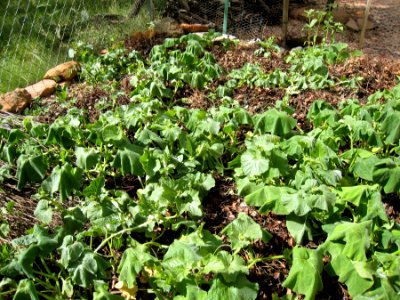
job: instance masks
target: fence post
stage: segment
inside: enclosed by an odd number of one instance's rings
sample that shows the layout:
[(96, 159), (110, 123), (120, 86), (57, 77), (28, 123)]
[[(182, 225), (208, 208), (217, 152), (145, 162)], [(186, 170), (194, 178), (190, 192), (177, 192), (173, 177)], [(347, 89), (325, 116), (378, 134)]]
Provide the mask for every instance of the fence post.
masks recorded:
[(287, 36), (288, 28), (288, 23), (289, 5), (289, 0), (284, 0), (283, 3), (282, 22), (282, 37), (284, 45), (285, 47), (286, 45)]
[(370, 9), (370, 5), (371, 7), (372, 0), (367, 0), (367, 3), (364, 15), (364, 18), (361, 32), (360, 37), (359, 45), (361, 49), (362, 47), (363, 49), (364, 45), (366, 29), (368, 24), (368, 20)]
[(224, 7), (224, 13), (223, 30), (223, 34), (227, 34), (228, 22), (228, 18), (229, 4), (229, 0), (225, 0)]

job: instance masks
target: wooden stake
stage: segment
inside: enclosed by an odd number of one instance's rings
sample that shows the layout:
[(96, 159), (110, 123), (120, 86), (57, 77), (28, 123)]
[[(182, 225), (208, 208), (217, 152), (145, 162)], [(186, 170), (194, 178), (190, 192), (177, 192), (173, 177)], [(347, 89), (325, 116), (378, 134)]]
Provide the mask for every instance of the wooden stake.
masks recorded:
[(368, 19), (371, 5), (372, 1), (373, 0), (367, 0), (367, 3), (365, 11), (363, 23), (361, 32), (360, 36), (359, 47), (362, 49), (364, 46), (366, 29), (368, 24)]
[(289, 7), (289, 0), (284, 0), (283, 2), (283, 6), (282, 25), (282, 38), (284, 46), (286, 46), (287, 35), (288, 31), (288, 25)]

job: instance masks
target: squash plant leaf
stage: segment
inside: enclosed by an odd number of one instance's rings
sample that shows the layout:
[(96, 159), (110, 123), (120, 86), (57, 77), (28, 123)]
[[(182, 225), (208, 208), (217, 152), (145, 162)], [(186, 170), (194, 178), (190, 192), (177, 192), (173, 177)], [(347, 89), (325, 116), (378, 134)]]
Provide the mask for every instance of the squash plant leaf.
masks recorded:
[(314, 123), (314, 127), (320, 127), (324, 124), (326, 123), (330, 125), (334, 125), (338, 119), (338, 115), (335, 109), (330, 104), (326, 102), (321, 100), (317, 100), (312, 103), (310, 107), (308, 112), (307, 117), (310, 120)]
[(297, 124), (296, 119), (292, 118), (287, 113), (283, 111), (279, 111), (274, 108), (267, 111), (261, 115), (255, 116), (255, 132), (264, 133), (271, 133), (271, 134), (283, 137), (290, 133)]
[(176, 296), (175, 295), (174, 300), (206, 300), (207, 298), (207, 292), (203, 290), (198, 286), (196, 284), (190, 283), (185, 283), (185, 291), (182, 293), (186, 295), (185, 296), (181, 295)]
[(59, 261), (65, 268), (67, 268), (79, 260), (84, 252), (85, 248), (84, 244), (78, 241), (74, 241), (74, 240), (73, 236), (69, 235), (68, 235), (64, 237), (63, 242), (59, 249), (61, 253), (61, 255)]
[(129, 174), (139, 176), (144, 176), (145, 174), (143, 167), (140, 160), (143, 151), (140, 147), (130, 144), (121, 149), (119, 149), (114, 159), (113, 166), (121, 170), (123, 175)]
[(261, 240), (266, 243), (271, 239), (272, 235), (266, 231), (261, 228), (256, 222), (247, 215), (243, 213), (239, 213), (238, 217), (221, 231), (222, 234), (227, 234), (231, 243), (233, 250), (238, 250), (243, 248), (249, 245), (253, 242), (257, 240)]
[(385, 193), (400, 193), (400, 159), (397, 164), (393, 159), (387, 158), (381, 160), (374, 165), (372, 169), (373, 169), (373, 173), (372, 177), (373, 181), (381, 184), (384, 188)]
[(245, 275), (239, 275), (235, 283), (228, 283), (222, 278), (218, 276), (213, 281), (210, 289), (208, 292), (207, 300), (222, 299), (234, 299), (249, 300), (253, 300), (257, 298), (258, 288), (258, 283), (253, 283), (248, 280)]
[(373, 181), (373, 166), (377, 163), (379, 162), (379, 158), (377, 156), (373, 155), (371, 157), (365, 158), (358, 157), (354, 165), (354, 171), (353, 169), (354, 174), (361, 178), (369, 181)]
[(184, 280), (192, 271), (201, 257), (199, 250), (196, 246), (191, 244), (187, 244), (179, 240), (175, 240), (169, 247), (163, 259), (162, 266), (167, 270), (170, 275), (174, 277), (177, 282)]
[(81, 182), (82, 173), (81, 169), (77, 168), (73, 168), (70, 163), (67, 163), (62, 166), (58, 166), (54, 168), (49, 178), (44, 181), (42, 185), (45, 190), (52, 194), (59, 192), (61, 201), (67, 200), (66, 199), (73, 194), (72, 193), (80, 188)]
[(242, 155), (241, 158), (241, 165), (245, 174), (248, 176), (256, 176), (261, 175), (268, 171), (269, 167), (269, 159), (265, 158), (259, 153), (251, 151), (252, 152), (248, 151)]
[(329, 273), (333, 275), (339, 276), (339, 281), (347, 286), (350, 295), (353, 297), (360, 295), (372, 287), (374, 283), (372, 270), (367, 267), (365, 262), (353, 261), (344, 254), (339, 254), (338, 256), (334, 257), (330, 263), (327, 268)]
[(27, 183), (29, 182), (33, 183), (42, 181), (45, 177), (48, 167), (48, 163), (43, 155), (39, 155), (33, 156), (23, 154), (18, 158), (17, 163), (17, 169), (16, 176), (18, 180), (17, 188), (20, 189), (24, 188)]
[(344, 222), (337, 224), (332, 230), (332, 228), (328, 230), (328, 238), (325, 243), (321, 245), (321, 249), (324, 249), (330, 253), (334, 257), (340, 254), (346, 255), (350, 259), (356, 261), (367, 261), (367, 251), (370, 247), (370, 236), (372, 221), (366, 221), (361, 223), (356, 223)]
[(117, 270), (119, 274), (119, 280), (125, 282), (128, 288), (132, 288), (136, 283), (136, 278), (139, 273), (146, 264), (151, 261), (156, 260), (153, 256), (148, 253), (147, 247), (136, 242), (134, 242), (132, 246), (124, 251), (122, 258)]
[(287, 208), (283, 205), (282, 200), (283, 195), (292, 194), (290, 193), (295, 193), (295, 190), (288, 187), (266, 186), (261, 188), (255, 189), (255, 191), (245, 197), (246, 204), (253, 206), (260, 207), (259, 212), (265, 214), (271, 211), (281, 215), (285, 215), (289, 214)]
[(92, 252), (87, 250), (83, 255), (83, 256), (76, 264), (71, 266), (72, 274), (72, 279), (74, 283), (85, 288), (87, 288), (93, 284), (94, 280), (103, 278), (104, 271), (108, 264), (100, 257)]
[(91, 170), (98, 162), (100, 158), (100, 155), (93, 149), (86, 149), (82, 147), (76, 147), (75, 149), (76, 161), (76, 165), (80, 168), (86, 171)]
[(313, 236), (312, 235), (312, 227), (309, 223), (307, 217), (300, 217), (293, 214), (291, 214), (287, 216), (286, 221), (286, 225), (288, 230), (295, 240), (297, 244), (301, 244), (305, 236), (310, 241), (312, 241)]
[(13, 299), (16, 300), (38, 300), (40, 299), (34, 284), (32, 280), (26, 279), (22, 279), (19, 283), (15, 294), (14, 295)]
[(316, 295), (323, 287), (321, 275), (323, 267), (323, 257), (321, 251), (298, 247), (293, 248), (293, 264), (290, 270), (290, 272), (287, 278), (282, 285), (293, 290), (297, 293), (305, 295), (305, 299), (314, 299)]
[(53, 214), (53, 210), (52, 209), (49, 205), (49, 202), (46, 200), (40, 200), (38, 203), (34, 212), (35, 217), (39, 219), (42, 223), (47, 224), (48, 224), (51, 222)]
[(215, 274), (220, 274), (224, 278), (225, 282), (232, 283), (236, 281), (238, 275), (243, 274), (248, 275), (249, 271), (247, 265), (246, 267), (244, 260), (240, 256), (236, 255), (232, 255), (226, 251), (221, 251), (214, 255), (210, 255), (210, 257), (206, 258), (206, 262), (203, 271), (205, 275), (211, 272)]
[(400, 111), (396, 111), (389, 113), (382, 122), (381, 124), (381, 128), (384, 133), (385, 133), (386, 137), (385, 143), (388, 144), (398, 144), (398, 143), (400, 139)]
[(83, 191), (83, 195), (86, 197), (97, 197), (101, 194), (105, 184), (105, 180), (104, 176), (99, 176), (90, 183)]

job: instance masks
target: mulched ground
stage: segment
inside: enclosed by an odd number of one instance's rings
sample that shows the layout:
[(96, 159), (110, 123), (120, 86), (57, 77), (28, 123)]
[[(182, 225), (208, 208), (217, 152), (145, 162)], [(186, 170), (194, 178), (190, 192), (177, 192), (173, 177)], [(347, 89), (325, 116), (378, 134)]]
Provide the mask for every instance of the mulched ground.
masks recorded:
[[(315, 91), (309, 90), (301, 93), (290, 98), (290, 103), (296, 110), (294, 116), (298, 119), (301, 126), (306, 129), (307, 125), (305, 119), (310, 104), (317, 99), (322, 99), (336, 106), (342, 99), (355, 98), (365, 102), (369, 95), (384, 88), (392, 88), (397, 82), (396, 78), (400, 73), (400, 65), (382, 57), (364, 57), (354, 58), (343, 64), (331, 67), (330, 72), (336, 76), (344, 76), (349, 77), (362, 76), (358, 91), (341, 87)], [(246, 213), (274, 236), (268, 244), (258, 243), (253, 247), (256, 257), (264, 257), (282, 254), (283, 249), (295, 247), (294, 239), (289, 235), (284, 219), (271, 213), (267, 215), (261, 215), (253, 208), (246, 205), (243, 198), (234, 195), (234, 182), (222, 177), (216, 177), (216, 184), (204, 201), (205, 222), (208, 230), (217, 234), (241, 212)], [(216, 46), (210, 50), (220, 65), (228, 72), (240, 68), (246, 63), (259, 63), (264, 71), (268, 72), (278, 67), (283, 70), (289, 68), (281, 56), (275, 55), (271, 58), (256, 57), (252, 54), (259, 46), (242, 43), (227, 50), (220, 46)], [(284, 259), (273, 259), (256, 265), (250, 270), (249, 278), (260, 285), (259, 299), (272, 299), (271, 294), (283, 295), (289, 292), (281, 286), (289, 271), (289, 263)], [(30, 198), (31, 190), (17, 191), (12, 185), (5, 188), (5, 195), (0, 192), (0, 204), (2, 208), (11, 199), (16, 202), (15, 211), (19, 213), (10, 213), (6, 217), (11, 225), (11, 238), (21, 235), (36, 221), (33, 215), (34, 204)], [(69, 87), (67, 101), (73, 99), (74, 106), (84, 109), (86, 115), (91, 122), (95, 121), (101, 113), (109, 109), (109, 106), (97, 105), (110, 98), (110, 93), (100, 86), (91, 87), (81, 83), (75, 83)], [(271, 107), (284, 96), (285, 91), (281, 89), (265, 89), (242, 86), (234, 91), (233, 97), (251, 113), (260, 113)], [(180, 96), (189, 99), (187, 106), (191, 108), (200, 108), (207, 109), (220, 103), (210, 101), (206, 94), (208, 90), (201, 91), (188, 88), (182, 91)], [(318, 295), (317, 299), (349, 299), (346, 289), (334, 278), (324, 278), (325, 290)], [(55, 96), (51, 96), (34, 105), (46, 105), (49, 109), (38, 119), (42, 122), (51, 123), (59, 116), (65, 114), (67, 108), (55, 100)], [(388, 216), (400, 223), (400, 214), (399, 199), (385, 199), (385, 204)], [(139, 44), (126, 40), (125, 44), (128, 49), (136, 49), (146, 56), (153, 45), (160, 42), (159, 38), (154, 40)], [(120, 105), (129, 103), (131, 89), (128, 78), (123, 78), (120, 83), (122, 94), (117, 100), (115, 104)], [(120, 182), (118, 188), (125, 188), (136, 185), (127, 179), (127, 182)], [(223, 77), (217, 84), (223, 84)], [(216, 83), (208, 89), (216, 88)], [(318, 247), (310, 243), (310, 247)], [(247, 253), (242, 253), (245, 258)]]

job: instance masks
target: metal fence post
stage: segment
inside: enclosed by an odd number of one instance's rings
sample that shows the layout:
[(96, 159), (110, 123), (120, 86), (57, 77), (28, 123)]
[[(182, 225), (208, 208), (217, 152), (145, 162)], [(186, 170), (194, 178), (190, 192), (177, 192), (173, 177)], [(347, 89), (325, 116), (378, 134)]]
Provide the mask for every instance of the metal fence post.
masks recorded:
[(228, 17), (229, 7), (230, 3), (229, 0), (225, 0), (224, 7), (224, 13), (223, 30), (223, 34), (227, 34), (228, 22)]

